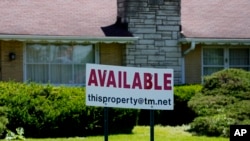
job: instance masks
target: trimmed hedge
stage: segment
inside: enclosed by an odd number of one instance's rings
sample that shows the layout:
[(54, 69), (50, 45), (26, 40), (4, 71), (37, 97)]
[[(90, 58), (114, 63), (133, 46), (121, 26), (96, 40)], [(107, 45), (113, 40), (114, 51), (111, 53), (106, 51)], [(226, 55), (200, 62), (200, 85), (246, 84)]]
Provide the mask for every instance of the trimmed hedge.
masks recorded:
[(0, 106), (0, 138), (6, 129), (6, 126), (8, 122), (7, 116), (6, 113), (6, 107)]
[[(85, 89), (82, 87), (69, 87), (46, 85), (41, 85), (33, 83), (29, 84), (10, 82), (0, 82), (0, 106), (3, 105), (8, 107), (7, 115), (9, 120), (8, 129), (13, 131), (18, 127), (24, 127), (26, 137), (46, 137), (85, 136), (103, 134), (104, 110), (100, 107), (85, 107)], [(201, 91), (201, 85), (187, 85), (183, 86), (174, 86), (174, 110), (168, 111), (155, 111), (155, 124), (168, 125), (181, 125), (190, 123), (197, 115), (187, 105), (188, 102), (196, 93)], [(111, 134), (118, 133), (131, 133), (133, 128), (136, 124), (143, 125), (149, 125), (149, 110), (135, 110), (127, 109), (109, 108), (109, 130)]]
[(191, 123), (191, 127), (190, 131), (192, 131), (200, 135), (217, 136), (222, 136), (229, 137), (229, 129), (230, 125), (235, 124), (250, 124), (250, 72), (238, 69), (227, 69), (215, 73), (210, 76), (205, 77), (204, 84), (201, 92), (192, 97), (188, 104), (189, 107), (194, 110), (198, 117)]
[[(7, 116), (9, 121), (8, 128), (13, 131), (18, 127), (23, 127), (25, 131), (25, 137), (58, 137), (81, 136), (85, 136), (99, 134), (103, 134), (103, 125), (104, 120), (103, 115), (103, 108), (97, 107), (86, 107), (85, 102), (85, 89), (81, 87), (72, 87), (45, 85), (41, 85), (33, 83), (29, 84), (10, 82), (0, 82), (0, 106), (3, 105), (8, 107)], [(136, 121), (137, 110), (119, 109), (113, 109), (109, 108), (109, 128), (110, 133), (131, 133)]]

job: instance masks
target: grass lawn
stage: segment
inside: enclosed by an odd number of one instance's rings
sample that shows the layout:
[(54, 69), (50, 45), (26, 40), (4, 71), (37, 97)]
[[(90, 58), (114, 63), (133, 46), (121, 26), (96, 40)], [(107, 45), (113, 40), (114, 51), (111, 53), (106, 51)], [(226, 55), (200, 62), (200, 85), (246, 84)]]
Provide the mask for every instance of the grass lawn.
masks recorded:
[[(154, 136), (155, 141), (226, 141), (230, 140), (228, 138), (216, 137), (192, 136), (190, 133), (184, 131), (188, 128), (188, 126), (168, 127), (170, 126), (165, 127), (161, 126), (155, 126), (155, 138)], [(133, 134), (128, 134), (110, 135), (109, 137), (109, 141), (150, 141), (150, 127), (146, 126), (136, 126), (133, 130)], [(44, 139), (26, 139), (26, 141), (104, 141), (104, 137), (102, 136), (94, 136), (92, 137), (85, 137), (87, 138), (80, 137), (70, 138)]]

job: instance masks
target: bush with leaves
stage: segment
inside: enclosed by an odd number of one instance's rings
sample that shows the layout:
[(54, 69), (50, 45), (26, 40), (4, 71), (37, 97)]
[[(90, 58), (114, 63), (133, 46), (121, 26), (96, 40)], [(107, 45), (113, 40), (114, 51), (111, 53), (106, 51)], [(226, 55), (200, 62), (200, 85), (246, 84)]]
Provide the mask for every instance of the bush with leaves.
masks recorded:
[[(11, 82), (0, 82), (0, 105), (4, 105), (9, 108), (7, 115), (10, 123), (6, 126), (12, 131), (17, 127), (23, 127), (25, 130), (25, 137), (56, 137), (81, 136), (85, 136), (94, 134), (103, 133), (103, 108), (93, 107), (87, 107), (85, 104), (85, 88), (81, 87), (69, 87), (63, 86), (41, 85), (34, 83), (30, 84)], [(124, 129), (131, 132), (135, 124), (135, 116), (137, 112), (136, 110), (119, 109), (110, 109), (110, 112), (115, 111), (113, 115), (111, 114), (109, 115), (110, 119), (110, 123), (116, 123), (115, 127), (117, 132), (121, 133), (122, 131), (117, 129)], [(124, 124), (125, 119), (131, 119), (131, 123)]]
[(195, 134), (199, 135), (216, 136), (222, 136), (226, 137), (230, 134), (228, 125), (235, 124), (236, 122), (236, 120), (227, 116), (228, 115), (222, 114), (215, 114), (217, 115), (207, 116), (202, 116), (195, 118), (195, 119), (191, 125), (189, 131), (191, 132), (195, 132)]
[(17, 129), (16, 127), (16, 133), (13, 132), (9, 130), (7, 130), (7, 133), (5, 139), (8, 140), (25, 140), (25, 137), (23, 136), (24, 134), (24, 129), (22, 127), (18, 127)]
[[(155, 124), (165, 125), (169, 125), (173, 126), (187, 124), (193, 121), (193, 120), (196, 116), (196, 115), (192, 109), (187, 106), (188, 101), (193, 97), (196, 93), (201, 91), (202, 86), (198, 84), (194, 85), (184, 85), (174, 86), (174, 110), (164, 110), (158, 111), (158, 109), (155, 113)], [(138, 125), (149, 125), (149, 120), (146, 118), (144, 117), (148, 117), (150, 114), (149, 115), (149, 110), (140, 110)]]
[(2, 137), (5, 130), (6, 130), (6, 126), (8, 122), (7, 116), (6, 113), (6, 107), (2, 107), (4, 106), (0, 107), (0, 139)]
[(205, 77), (203, 87), (200, 93), (198, 93), (189, 101), (188, 106), (195, 111), (198, 116), (191, 124), (191, 129), (189, 130), (195, 132), (200, 135), (219, 136), (224, 136), (229, 137), (229, 129), (230, 125), (235, 124), (250, 124), (250, 72), (238, 69), (227, 69), (215, 73), (210, 76)]
[(239, 69), (227, 69), (220, 71), (213, 74), (204, 78), (204, 87), (203, 85), (202, 91), (203, 95), (225, 95), (234, 96), (240, 98), (243, 96), (243, 100), (244, 99), (248, 97), (244, 97), (249, 95), (248, 99), (250, 100), (250, 96), (249, 93), (250, 89), (250, 82), (249, 77), (250, 79), (250, 73), (246, 71)]

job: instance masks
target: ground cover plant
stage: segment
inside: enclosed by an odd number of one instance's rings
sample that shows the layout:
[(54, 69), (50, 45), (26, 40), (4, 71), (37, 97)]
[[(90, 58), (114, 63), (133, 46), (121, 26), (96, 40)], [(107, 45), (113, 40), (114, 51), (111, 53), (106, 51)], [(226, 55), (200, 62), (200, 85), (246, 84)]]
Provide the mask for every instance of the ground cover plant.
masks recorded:
[(201, 92), (192, 97), (188, 104), (190, 108), (194, 110), (198, 116), (190, 125), (191, 125), (190, 131), (194, 132), (199, 135), (218, 136), (224, 136), (229, 137), (229, 129), (230, 125), (237, 124), (250, 124), (250, 72), (238, 69), (227, 69), (222, 71), (217, 72), (209, 76), (205, 77), (203, 86)]

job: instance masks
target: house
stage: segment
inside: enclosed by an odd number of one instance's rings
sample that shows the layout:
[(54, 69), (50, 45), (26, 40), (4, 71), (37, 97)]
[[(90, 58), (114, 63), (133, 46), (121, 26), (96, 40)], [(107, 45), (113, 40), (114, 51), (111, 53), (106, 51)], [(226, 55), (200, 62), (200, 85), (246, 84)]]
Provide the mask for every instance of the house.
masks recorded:
[(181, 27), (182, 27), (180, 40), (183, 52), (184, 67), (185, 77), (185, 83), (198, 83), (202, 82), (202, 76), (208, 75), (214, 72), (227, 68), (238, 68), (250, 71), (250, 21), (248, 18), (250, 14), (250, 1), (246, 0), (203, 0), (205, 1), (197, 0), (181, 0)]
[(118, 65), (122, 65), (125, 45), (135, 42), (137, 40), (126, 28), (126, 24), (122, 24), (117, 16), (117, 0), (62, 0), (36, 0), (22, 0), (10, 1), (4, 0), (0, 2), (0, 60), (0, 81), (6, 81), (13, 80), (23, 82), (29, 81), (41, 83), (63, 84), (70, 85), (83, 85), (85, 80), (85, 63), (96, 63)]
[(44, 83), (81, 85), (84, 84), (84, 64), (89, 63), (94, 63), (153, 68), (174, 68), (174, 84), (186, 84), (201, 83), (203, 76), (222, 69), (231, 67), (249, 70), (249, 52), (250, 22), (247, 18), (250, 13), (250, 2), (243, 0), (238, 1), (234, 0), (208, 0), (204, 1), (198, 0), (85, 0), (66, 0), (62, 1), (58, 0), (36, 1), (28, 0), (24, 1), (22, 0), (10, 1), (4, 0), (0, 2), (0, 68), (0, 80), (4, 81), (13, 80), (24, 82), (27, 81), (32, 81)]
[(126, 8), (120, 8), (119, 15), (128, 21), (128, 26), (133, 35), (139, 37), (138, 43), (127, 46), (127, 51), (129, 58), (127, 58), (127, 64), (140, 67), (173, 68), (174, 70), (174, 76), (175, 84), (187, 84), (202, 83), (204, 76), (226, 68), (241, 68), (246, 70), (250, 70), (249, 44), (250, 34), (250, 20), (247, 18), (250, 14), (250, 2), (246, 0), (204, 0), (142, 0), (138, 1), (132, 0), (120, 0), (121, 5)]

